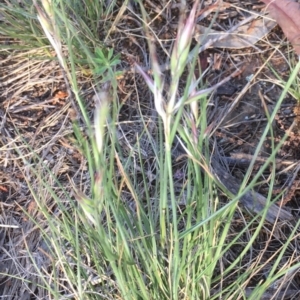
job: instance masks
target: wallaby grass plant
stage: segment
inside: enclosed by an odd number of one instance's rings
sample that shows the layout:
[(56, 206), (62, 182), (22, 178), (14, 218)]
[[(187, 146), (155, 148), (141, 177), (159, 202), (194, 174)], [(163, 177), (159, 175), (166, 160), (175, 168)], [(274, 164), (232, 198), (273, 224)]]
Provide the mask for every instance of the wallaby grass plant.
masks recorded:
[[(77, 140), (77, 146), (85, 158), (87, 167), (86, 179), (79, 185), (70, 178), (68, 184), (62, 183), (54, 170), (47, 167), (42, 158), (37, 155), (30, 162), (24, 157), (20, 166), (39, 211), (36, 216), (27, 215), (38, 229), (51, 262), (47, 269), (40, 269), (28, 246), (29, 256), (40, 279), (38, 283), (39, 295), (53, 299), (259, 299), (276, 280), (299, 267), (299, 263), (291, 259), (283, 268), (279, 264), (291, 240), (296, 236), (296, 227), (276, 254), (278, 258), (269, 272), (267, 279), (259, 284), (249, 293), (246, 288), (251, 277), (266, 266), (258, 259), (244, 266), (244, 261), (263, 226), (268, 206), (261, 216), (245, 221), (240, 232), (233, 234), (231, 229), (240, 198), (246, 191), (254, 188), (263, 171), (271, 162), (272, 168), (268, 203), (272, 202), (271, 188), (275, 179), (275, 156), (278, 149), (273, 143), (273, 153), (262, 168), (253, 179), (249, 180), (254, 161), (250, 166), (238, 195), (232, 195), (215, 176), (211, 168), (212, 151), (210, 137), (207, 131), (208, 125), (209, 89), (204, 89), (194, 75), (197, 57), (189, 54), (198, 52), (198, 45), (191, 51), (192, 37), (199, 0), (195, 2), (187, 18), (181, 13), (176, 39), (169, 57), (170, 79), (167, 89), (157, 57), (157, 51), (148, 26), (149, 16), (141, 1), (137, 1), (141, 14), (141, 20), (147, 38), (153, 73), (149, 75), (135, 61), (135, 67), (145, 80), (152, 93), (156, 110), (159, 116), (157, 133), (152, 144), (156, 179), (150, 183), (155, 186), (150, 190), (149, 176), (143, 167), (139, 179), (133, 172), (136, 160), (121, 154), (118, 131), (118, 115), (120, 111), (117, 86), (119, 56), (99, 38), (99, 25), (104, 32), (109, 32), (112, 21), (107, 18), (117, 9), (116, 2), (90, 1), (45, 1), (25, 1), (21, 9), (17, 1), (0, 4), (0, 11), (7, 26), (0, 31), (3, 35), (20, 40), (28, 47), (43, 47), (49, 41), (52, 46), (78, 105), (83, 118), (73, 119), (73, 133)], [(174, 178), (174, 160), (172, 150), (176, 138), (185, 150), (185, 181), (179, 193)], [(78, 70), (91, 70), (90, 82), (94, 89), (94, 119), (88, 109), (80, 87)], [(298, 74), (299, 63), (293, 71), (273, 112), (270, 116), (262, 138), (270, 133), (275, 114)], [(228, 263), (224, 257), (246, 237), (247, 242), (240, 253)], [(123, 15), (129, 1), (125, 1), (119, 9), (116, 19)], [(220, 186), (229, 199), (225, 206), (218, 190)], [(131, 202), (124, 200), (123, 193), (124, 189), (130, 194)], [(229, 283), (226, 279), (236, 272), (236, 281)], [(141, 145), (137, 143), (138, 157), (142, 161)], [(27, 141), (23, 139), (24, 147), (34, 152)], [(146, 116), (140, 115), (142, 123), (146, 125)], [(183, 194), (185, 203), (177, 203)], [(258, 154), (262, 145), (261, 141), (254, 156)], [(12, 43), (5, 50), (16, 48)], [(145, 125), (144, 132), (151, 134)], [(104, 41), (109, 38), (103, 34)], [(184, 88), (178, 93), (183, 83)]]

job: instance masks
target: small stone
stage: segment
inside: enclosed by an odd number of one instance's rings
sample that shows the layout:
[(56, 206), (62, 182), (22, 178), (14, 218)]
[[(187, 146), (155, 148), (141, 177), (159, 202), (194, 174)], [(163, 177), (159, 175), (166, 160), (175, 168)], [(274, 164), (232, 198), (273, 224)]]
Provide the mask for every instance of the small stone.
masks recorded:
[(285, 115), (289, 115), (292, 114), (292, 110), (287, 108), (288, 109), (283, 110), (283, 114)]

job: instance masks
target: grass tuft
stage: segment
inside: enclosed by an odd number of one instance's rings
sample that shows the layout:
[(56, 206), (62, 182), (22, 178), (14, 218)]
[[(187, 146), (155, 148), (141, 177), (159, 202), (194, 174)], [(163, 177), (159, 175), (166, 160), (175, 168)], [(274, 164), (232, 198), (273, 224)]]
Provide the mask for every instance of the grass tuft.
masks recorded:
[[(195, 1), (187, 14), (183, 3), (175, 7), (177, 28), (170, 44), (159, 38), (155, 22), (160, 15), (168, 17), (165, 11), (175, 9), (167, 4), (154, 19), (155, 8), (149, 2), (115, 1), (45, 1), (1, 2), (0, 7), (1, 36), (10, 42), (1, 46), (1, 56), (5, 57), (1, 64), (3, 101), (1, 108), (1, 161), (11, 175), (2, 180), (11, 186), (5, 204), (9, 209), (1, 220), (4, 224), (6, 240), (3, 244), (5, 267), (0, 269), (2, 296), (8, 295), (8, 299), (17, 299), (22, 293), (38, 299), (259, 299), (275, 292), (279, 284), (285, 289), (287, 280), (293, 279), (299, 267), (296, 250), (291, 250), (298, 233), (298, 222), (286, 232), (282, 243), (275, 230), (281, 214), (270, 220), (269, 211), (284, 192), (275, 197), (272, 192), (277, 179), (276, 156), (287, 137), (286, 133), (276, 145), (273, 125), (278, 111), (288, 93), (297, 94), (293, 85), (297, 80), (300, 64), (295, 65), (288, 80), (280, 79), (283, 89), (272, 113), (264, 102), (265, 122), (260, 131), (261, 138), (237, 188), (232, 188), (235, 179), (222, 157), (222, 141), (216, 138), (216, 132), (225, 128), (225, 120), (235, 108), (233, 103), (223, 116), (216, 117), (217, 101), (213, 94), (218, 88), (237, 76), (239, 69), (209, 87), (204, 82), (204, 72), (215, 75), (212, 69), (202, 70), (198, 55), (201, 47), (192, 40), (200, 1)], [(268, 188), (263, 206), (259, 201), (245, 205), (245, 198), (267, 182)], [(270, 154), (258, 171), (255, 167), (256, 160), (263, 150), (263, 142), (269, 135), (272, 140)], [(128, 39), (136, 52), (125, 51), (122, 42)], [(268, 60), (252, 78), (253, 82), (267, 64)], [(267, 253), (273, 240), (272, 254)], [(121, 29), (125, 22), (129, 28)], [(268, 238), (261, 242), (264, 233)], [(252, 86), (250, 81), (245, 90)], [(20, 186), (12, 184), (17, 180)], [(127, 64), (123, 56), (130, 60)]]

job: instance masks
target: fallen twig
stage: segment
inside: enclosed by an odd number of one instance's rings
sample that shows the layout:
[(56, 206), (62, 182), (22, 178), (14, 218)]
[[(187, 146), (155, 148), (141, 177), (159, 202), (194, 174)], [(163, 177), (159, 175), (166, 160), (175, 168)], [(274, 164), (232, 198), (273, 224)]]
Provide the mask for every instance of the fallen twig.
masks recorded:
[[(266, 220), (271, 223), (275, 223), (277, 219), (282, 220), (289, 220), (293, 219), (292, 214), (286, 210), (274, 204), (269, 205), (267, 202), (267, 199), (262, 195), (252, 190), (247, 192), (240, 198), (239, 202), (249, 211), (256, 214), (262, 213), (265, 208), (267, 204), (269, 206), (268, 211), (266, 215)], [(216, 158), (212, 158), (212, 166), (213, 172), (223, 186), (233, 194), (237, 195), (240, 189), (240, 185), (235, 177), (228, 173), (225, 168), (223, 168)]]

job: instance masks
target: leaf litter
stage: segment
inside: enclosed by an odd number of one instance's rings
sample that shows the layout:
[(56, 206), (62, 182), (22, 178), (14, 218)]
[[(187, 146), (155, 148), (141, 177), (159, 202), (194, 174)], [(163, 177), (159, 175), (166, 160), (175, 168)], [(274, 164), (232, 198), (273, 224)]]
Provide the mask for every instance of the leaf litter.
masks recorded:
[(267, 5), (266, 8), (270, 13), (270, 14), (276, 21), (279, 24), (287, 38), (293, 46), (296, 53), (300, 56), (300, 3), (290, 0), (260, 0)]

